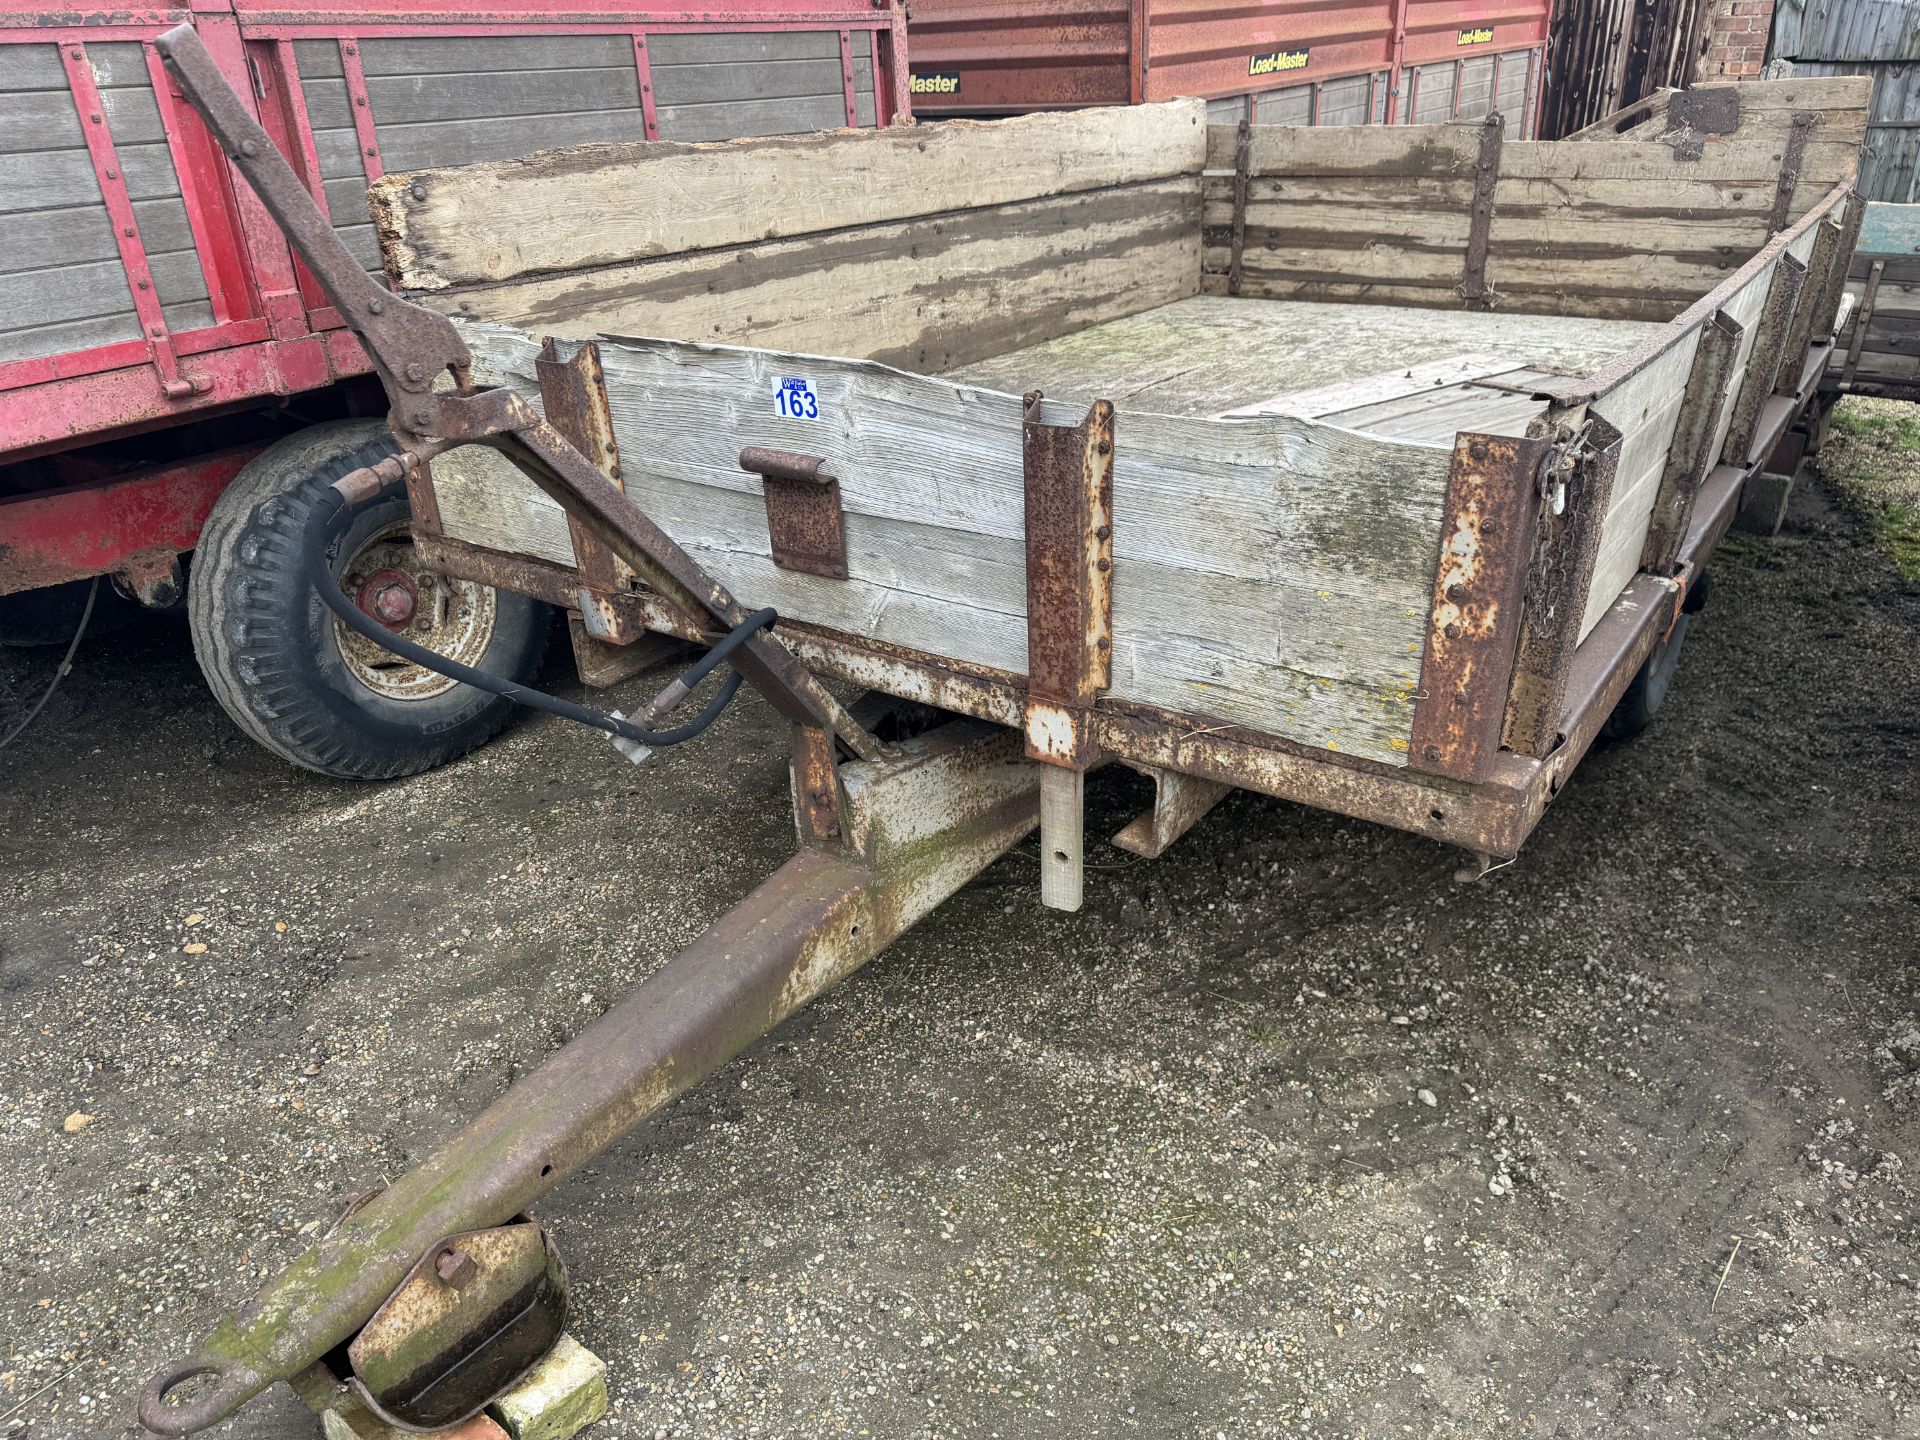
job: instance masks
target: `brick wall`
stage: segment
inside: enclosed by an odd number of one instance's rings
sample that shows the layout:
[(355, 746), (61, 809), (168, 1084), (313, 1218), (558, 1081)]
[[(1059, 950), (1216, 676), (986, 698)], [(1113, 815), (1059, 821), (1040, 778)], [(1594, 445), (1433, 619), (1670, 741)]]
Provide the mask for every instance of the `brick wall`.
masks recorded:
[(1708, 47), (1700, 65), (1698, 78), (1705, 80), (1755, 78), (1765, 66), (1775, 0), (1711, 0)]

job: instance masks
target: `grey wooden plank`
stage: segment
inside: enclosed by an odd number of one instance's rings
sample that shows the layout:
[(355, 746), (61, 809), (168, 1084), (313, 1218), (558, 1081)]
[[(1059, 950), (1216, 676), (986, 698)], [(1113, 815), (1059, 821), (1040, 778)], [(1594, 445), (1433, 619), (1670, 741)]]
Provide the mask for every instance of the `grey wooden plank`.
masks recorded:
[[(859, 355), (927, 370), (949, 368), (1191, 295), (1199, 273), (1195, 222), (1199, 198), (1188, 175), (1171, 179), (982, 207), (969, 213), (965, 226), (917, 218), (724, 250), (671, 254), (657, 259), (464, 289), (428, 298), (471, 318), (500, 320), (542, 333), (575, 336), (606, 332), (675, 337), (753, 339), (792, 350)], [(1008, 276), (1020, 276), (1020, 305), (1008, 304)]]
[(117, 41), (108, 43), (92, 42), (87, 43), (87, 56), (94, 73), (97, 87), (103, 88), (128, 87), (145, 88), (151, 84), (143, 46), (135, 41)]
[(651, 63), (655, 69), (688, 64), (726, 64), (748, 66), (791, 60), (827, 59), (839, 62), (838, 30), (809, 31), (727, 31), (655, 35), (648, 40)]
[(428, 37), (367, 39), (362, 45), (362, 65), (371, 87), (374, 77), (419, 75), (428, 73), (523, 72), (528, 70), (609, 67), (634, 61), (631, 38), (618, 34), (596, 35), (534, 35), (491, 37)]
[[(85, 150), (0, 154), (0, 215), (99, 203), (101, 193)], [(136, 200), (180, 195), (168, 148), (164, 144), (131, 145), (118, 152), (130, 197)]]
[[(0, 44), (0, 92), (43, 90), (64, 92), (69, 86), (56, 44), (23, 42)], [(148, 78), (143, 48), (138, 42), (105, 42), (87, 41), (87, 53), (98, 87), (146, 86)]]
[(845, 127), (844, 98), (837, 89), (832, 95), (764, 101), (740, 101), (659, 107), (658, 113), (660, 139), (687, 142), (710, 141), (744, 137), (795, 134)]
[(318, 78), (340, 79), (344, 75), (338, 42), (330, 39), (312, 39), (294, 41), (296, 68), (303, 82)]
[(35, 91), (64, 91), (68, 88), (64, 70), (56, 47), (50, 43), (23, 42), (0, 45), (0, 92)]
[[(11, 331), (0, 331), (0, 362), (57, 355), (140, 338), (138, 321), (130, 306), (121, 313)], [(212, 312), (206, 301), (201, 300), (163, 308), (163, 314), (171, 332), (184, 333), (212, 325)]]
[[(132, 305), (124, 269), (117, 256), (111, 260), (74, 265), (62, 264), (39, 270), (12, 273), (0, 291), (0, 329), (13, 330), (114, 314)], [(148, 257), (158, 296), (166, 303), (181, 303), (205, 297), (207, 292), (197, 256), (192, 250)]]
[(632, 109), (471, 120), (457, 125), (432, 124), (380, 126), (378, 131), (384, 167), (390, 172), (516, 159), (538, 151), (606, 141), (645, 140), (644, 114), (636, 107)]
[[(33, 91), (0, 95), (0, 153), (53, 150), (84, 147), (87, 141), (70, 93), (63, 91)], [(165, 134), (150, 89), (119, 88), (101, 91), (102, 110), (108, 130), (116, 146), (165, 140)]]
[[(410, 287), (438, 290), (478, 282), (620, 264), (627, 261), (964, 211), (1067, 191), (1088, 191), (1199, 170), (1204, 142), (1198, 101), (1042, 115), (990, 122), (960, 121), (874, 132), (733, 139), (723, 144), (614, 145), (380, 182), (377, 205), (396, 270)], [(949, 247), (961, 226), (935, 218), (921, 223), (919, 237), (937, 250)], [(839, 105), (807, 120), (838, 125)], [(669, 111), (666, 134), (682, 119)]]
[[(0, 227), (0, 274), (48, 268), (50, 257), (57, 257), (60, 264), (77, 264), (118, 258), (117, 241), (104, 204), (16, 214)], [(138, 202), (133, 206), (141, 240), (151, 255), (191, 249), (193, 241), (183, 202), (170, 198)]]
[(334, 228), (337, 236), (363, 268), (378, 275), (382, 270), (382, 260), (377, 233), (370, 220), (359, 224), (336, 224)]
[(1253, 123), (1265, 125), (1307, 125), (1312, 113), (1312, 85), (1295, 85), (1261, 93), (1252, 97)]
[(657, 104), (674, 107), (697, 104), (815, 96), (842, 96), (842, 74), (837, 56), (832, 60), (780, 61), (746, 68), (735, 64), (693, 64), (653, 67), (653, 82)]
[(317, 132), (325, 130), (352, 132), (353, 121), (344, 79), (323, 77), (308, 77), (303, 75), (302, 87), (310, 127)]
[(351, 179), (365, 187), (364, 164), (357, 132), (350, 128), (314, 129), (313, 141), (322, 179), (328, 182)]
[(371, 222), (367, 196), (367, 185), (363, 177), (346, 176), (341, 178), (327, 181), (323, 187), (326, 197), (328, 213), (336, 229)]
[(1373, 76), (1357, 75), (1322, 83), (1317, 124), (1324, 126), (1358, 125), (1368, 123), (1368, 108)]
[(1546, 412), (1547, 403), (1528, 396), (1469, 383), (1438, 387), (1412, 395), (1321, 416), (1323, 423), (1394, 439), (1452, 446), (1456, 434), (1463, 432), (1504, 435), (1524, 435), (1529, 422)]
[(431, 73), (368, 78), (369, 105), (377, 126), (458, 122), (495, 117), (544, 115), (636, 107), (640, 104), (636, 69), (630, 50), (620, 65), (589, 68), (549, 68), (512, 73), (490, 72)]

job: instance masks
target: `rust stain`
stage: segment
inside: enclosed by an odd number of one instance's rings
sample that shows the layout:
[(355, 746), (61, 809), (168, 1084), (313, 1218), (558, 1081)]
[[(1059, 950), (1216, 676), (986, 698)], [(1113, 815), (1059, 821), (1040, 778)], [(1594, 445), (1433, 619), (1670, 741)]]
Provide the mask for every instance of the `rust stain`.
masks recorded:
[(1463, 433), (1457, 437), (1450, 474), (1424, 654), (1410, 740), (1409, 762), (1415, 769), (1471, 781), (1484, 780), (1496, 758), (1520, 630), (1520, 613), (1535, 530), (1539, 473), (1551, 450), (1550, 441)]

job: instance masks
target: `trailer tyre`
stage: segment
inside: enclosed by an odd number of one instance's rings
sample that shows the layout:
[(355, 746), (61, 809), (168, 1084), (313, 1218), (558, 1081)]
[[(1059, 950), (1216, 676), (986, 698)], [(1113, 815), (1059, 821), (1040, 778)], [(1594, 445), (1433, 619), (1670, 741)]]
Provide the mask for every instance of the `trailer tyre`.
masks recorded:
[(1686, 636), (1696, 614), (1705, 604), (1711, 592), (1711, 576), (1703, 572), (1689, 590), (1671, 631), (1654, 649), (1637, 672), (1603, 727), (1603, 735), (1612, 740), (1625, 740), (1637, 735), (1650, 725), (1663, 704), (1672, 683)]
[[(316, 425), (280, 441), (252, 460), (219, 498), (202, 532), (191, 573), (187, 607), (196, 656), (214, 696), (239, 726), (264, 747), (299, 766), (338, 778), (383, 779), (418, 773), (466, 754), (501, 731), (516, 706), (402, 661), (346, 628), (325, 608), (306, 578), (300, 539), (307, 516), (334, 479), (396, 453), (396, 443), (382, 422), (355, 420)], [(329, 552), (335, 576), (368, 611), (428, 647), (508, 680), (527, 684), (537, 673), (549, 629), (550, 608), (533, 598), (439, 575), (413, 557), (405, 486), (397, 483), (341, 524)]]

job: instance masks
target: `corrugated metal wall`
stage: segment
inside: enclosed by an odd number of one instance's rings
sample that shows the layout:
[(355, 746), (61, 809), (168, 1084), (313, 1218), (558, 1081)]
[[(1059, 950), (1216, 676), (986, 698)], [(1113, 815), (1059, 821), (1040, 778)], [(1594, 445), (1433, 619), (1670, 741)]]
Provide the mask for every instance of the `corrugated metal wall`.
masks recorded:
[(1864, 75), (1876, 78), (1858, 189), (1870, 200), (1905, 202), (1920, 199), (1915, 180), (1920, 174), (1920, 0), (1778, 0), (1772, 34), (1771, 58), (1791, 61), (1796, 76)]
[[(1423, 118), (1478, 119), (1494, 102), (1495, 80), (1514, 135), (1529, 134), (1538, 49), (1545, 43), (1550, 0), (1248, 0), (1232, 6), (1195, 0), (914, 0), (909, 20), (916, 113), (925, 116), (1010, 113), (1093, 104), (1203, 96), (1216, 122), (1349, 124), (1409, 121), (1416, 99)], [(1400, 87), (1397, 101), (1389, 101), (1397, 59)]]

